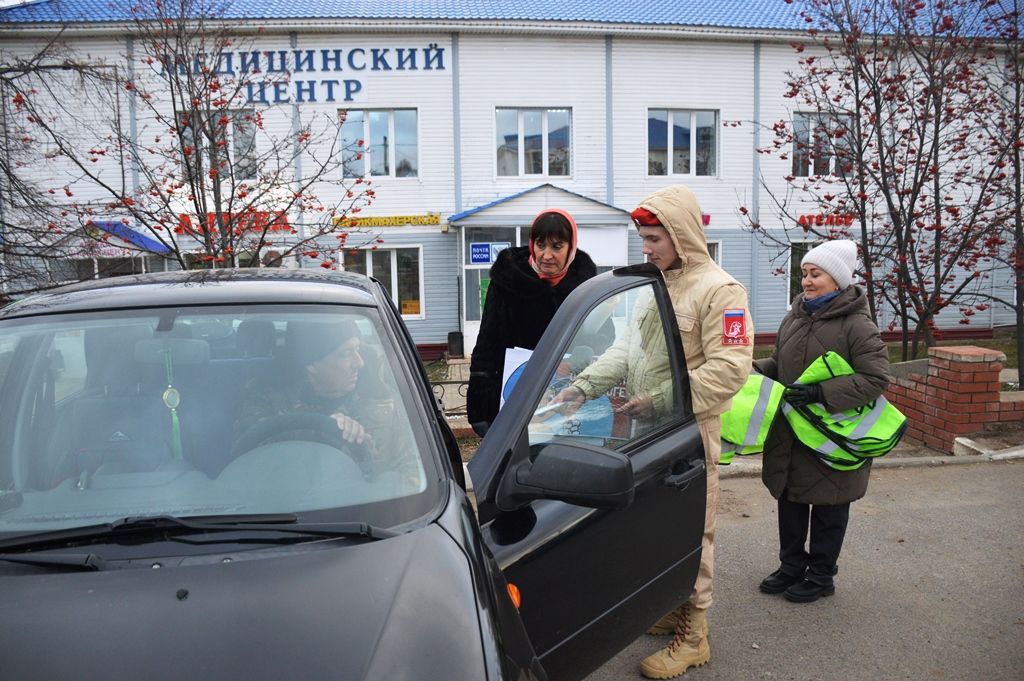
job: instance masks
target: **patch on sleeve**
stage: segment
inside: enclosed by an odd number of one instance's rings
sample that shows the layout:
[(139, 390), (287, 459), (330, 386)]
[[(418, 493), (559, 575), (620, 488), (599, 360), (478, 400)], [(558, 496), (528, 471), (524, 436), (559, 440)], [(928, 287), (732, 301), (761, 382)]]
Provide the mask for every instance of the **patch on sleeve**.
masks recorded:
[(723, 345), (730, 346), (746, 346), (750, 343), (747, 333), (745, 321), (745, 310), (741, 309), (726, 309), (723, 314)]

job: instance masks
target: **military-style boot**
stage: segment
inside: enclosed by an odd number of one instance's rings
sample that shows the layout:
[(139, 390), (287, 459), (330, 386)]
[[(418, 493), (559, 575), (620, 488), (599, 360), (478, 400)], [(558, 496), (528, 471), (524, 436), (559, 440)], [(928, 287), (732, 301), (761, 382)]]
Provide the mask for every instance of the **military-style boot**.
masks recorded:
[(708, 644), (706, 610), (695, 609), (691, 603), (686, 603), (678, 610), (680, 614), (674, 636), (667, 646), (643, 660), (640, 664), (640, 671), (646, 678), (663, 679), (673, 678), (684, 673), (691, 667), (701, 666), (710, 660), (710, 648)]
[[(653, 625), (645, 632), (649, 635), (670, 635), (675, 633), (680, 619), (684, 618), (684, 609), (693, 607), (687, 603), (675, 609), (664, 615)], [(706, 617), (703, 620), (703, 633), (706, 638), (707, 635), (707, 622)]]
[(645, 632), (650, 635), (667, 635), (674, 634), (676, 627), (684, 606), (681, 606), (664, 615), (653, 625)]

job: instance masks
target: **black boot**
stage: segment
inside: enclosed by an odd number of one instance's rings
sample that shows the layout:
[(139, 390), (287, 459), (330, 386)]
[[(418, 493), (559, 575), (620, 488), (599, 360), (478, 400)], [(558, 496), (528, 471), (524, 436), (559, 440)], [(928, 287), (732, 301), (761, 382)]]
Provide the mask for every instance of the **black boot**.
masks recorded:
[(759, 588), (761, 592), (768, 594), (775, 594), (784, 592), (790, 587), (797, 584), (803, 580), (803, 574), (795, 576), (784, 573), (780, 568), (772, 573), (761, 581)]
[(798, 583), (791, 586), (785, 590), (784, 595), (787, 600), (800, 603), (806, 603), (815, 601), (820, 597), (833, 595), (835, 591), (834, 583), (822, 584), (814, 582), (804, 579)]

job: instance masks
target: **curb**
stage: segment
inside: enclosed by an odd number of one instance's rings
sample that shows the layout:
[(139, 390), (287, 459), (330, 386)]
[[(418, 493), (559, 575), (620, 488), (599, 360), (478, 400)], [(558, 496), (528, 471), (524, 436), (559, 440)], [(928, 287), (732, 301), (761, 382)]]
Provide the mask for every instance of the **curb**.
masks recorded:
[[(1024, 445), (1004, 449), (970, 455), (954, 456), (955, 455), (924, 457), (882, 457), (873, 462), (872, 468), (890, 468), (957, 465), (1001, 461), (1024, 460)], [(738, 477), (751, 477), (760, 476), (762, 468), (761, 462), (757, 461), (734, 463), (724, 466), (719, 466), (719, 478)]]

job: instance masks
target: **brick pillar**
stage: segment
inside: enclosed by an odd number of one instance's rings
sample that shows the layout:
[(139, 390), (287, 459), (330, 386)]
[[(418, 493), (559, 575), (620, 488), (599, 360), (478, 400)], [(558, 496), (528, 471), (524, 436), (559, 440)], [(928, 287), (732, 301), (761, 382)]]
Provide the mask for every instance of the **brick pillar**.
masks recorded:
[(898, 380), (890, 390), (890, 400), (908, 416), (907, 436), (936, 449), (952, 452), (954, 437), (983, 430), (986, 425), (1000, 420), (1000, 390), (999, 373), (1006, 356), (998, 351), (972, 346), (930, 347), (927, 376), (914, 375)]

